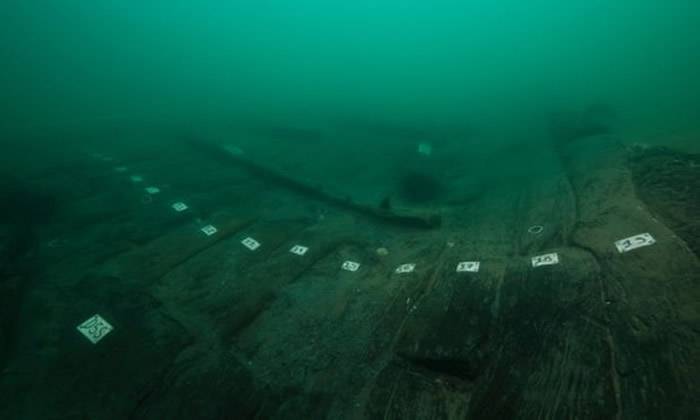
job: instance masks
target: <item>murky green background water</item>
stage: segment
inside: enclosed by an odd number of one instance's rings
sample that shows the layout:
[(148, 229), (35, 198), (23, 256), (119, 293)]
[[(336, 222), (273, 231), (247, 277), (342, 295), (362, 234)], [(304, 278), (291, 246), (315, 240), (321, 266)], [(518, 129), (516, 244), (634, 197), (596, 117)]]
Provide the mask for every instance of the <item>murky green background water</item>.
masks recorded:
[(529, 142), (539, 137), (546, 114), (562, 109), (579, 109), (593, 103), (604, 103), (616, 110), (616, 130), (638, 137), (696, 130), (699, 111), (700, 4), (689, 0), (620, 2), (607, 0), (567, 1), (372, 1), (332, 2), (305, 0), (122, 2), (8, 0), (0, 6), (0, 82), (3, 137), (50, 136), (52, 130), (70, 129), (75, 137), (83, 127), (145, 123), (169, 126), (194, 126), (252, 119), (308, 127), (323, 127), (341, 121), (379, 121), (431, 128), (436, 126), (479, 127), (483, 142)]

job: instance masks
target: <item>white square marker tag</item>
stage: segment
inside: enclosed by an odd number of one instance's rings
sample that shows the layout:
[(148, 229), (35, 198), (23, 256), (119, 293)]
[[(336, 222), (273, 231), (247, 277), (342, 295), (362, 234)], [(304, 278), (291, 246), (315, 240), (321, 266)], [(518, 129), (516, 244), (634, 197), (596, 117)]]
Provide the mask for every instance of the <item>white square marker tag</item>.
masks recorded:
[(240, 242), (247, 248), (252, 251), (253, 251), (260, 247), (261, 245), (259, 242), (254, 239), (250, 237), (247, 237)]
[(218, 229), (215, 227), (211, 225), (207, 225), (200, 229), (205, 235), (210, 236), (211, 236), (218, 232)]
[(406, 263), (408, 264), (403, 264), (396, 268), (395, 272), (400, 274), (413, 272), (415, 268), (415, 264), (411, 263)]
[(301, 245), (295, 245), (290, 249), (289, 253), (290, 252), (297, 255), (302, 256), (307, 252), (309, 248)]
[(643, 233), (637, 235), (619, 240), (614, 243), (619, 253), (624, 253), (641, 247), (653, 245), (657, 241), (648, 233)]
[(480, 267), (480, 262), (478, 261), (465, 261), (463, 262), (459, 262), (456, 268), (456, 272), (478, 272)]
[(146, 187), (145, 190), (148, 194), (152, 194), (151, 195), (160, 193), (160, 189), (157, 187)]
[(346, 260), (348, 261), (343, 262), (342, 266), (340, 267), (344, 270), (354, 272), (358, 270), (361, 264), (353, 261)]
[(143, 182), (143, 177), (138, 175), (134, 175), (130, 177), (130, 180), (135, 183), (139, 183)]
[(171, 205), (174, 210), (178, 212), (182, 212), (188, 209), (188, 207), (185, 203), (181, 202), (177, 202)]
[(118, 166), (114, 168), (114, 171), (119, 173), (123, 173), (128, 171), (128, 168), (125, 166)]
[(98, 314), (96, 314), (76, 327), (78, 331), (94, 344), (98, 342), (114, 329), (112, 326)]
[(559, 263), (559, 258), (557, 253), (548, 253), (550, 254), (545, 254), (538, 256), (532, 258), (532, 267), (537, 267), (549, 265), (555, 265)]

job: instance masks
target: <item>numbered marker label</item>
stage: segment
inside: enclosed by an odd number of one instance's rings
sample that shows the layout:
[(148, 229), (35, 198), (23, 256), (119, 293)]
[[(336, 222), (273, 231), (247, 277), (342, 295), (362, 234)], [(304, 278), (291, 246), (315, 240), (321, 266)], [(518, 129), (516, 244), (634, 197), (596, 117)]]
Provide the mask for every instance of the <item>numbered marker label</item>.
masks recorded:
[(623, 253), (639, 248), (652, 245), (656, 242), (654, 238), (648, 233), (643, 233), (637, 235), (619, 240), (614, 243), (619, 253)]
[(241, 245), (242, 244), (247, 248), (252, 251), (253, 251), (260, 247), (261, 245), (259, 242), (254, 239), (250, 237), (247, 237), (241, 241)]
[(146, 187), (145, 190), (147, 193), (152, 195), (160, 193), (161, 190), (157, 187)]
[(532, 258), (532, 267), (537, 267), (549, 265), (555, 265), (559, 263), (559, 258), (557, 253), (551, 253), (547, 254), (541, 255)]
[(353, 272), (357, 271), (360, 267), (360, 263), (348, 260), (344, 262), (343, 263), (341, 267), (344, 270)]
[(172, 207), (175, 211), (179, 212), (182, 212), (188, 209), (188, 207), (185, 203), (181, 202), (177, 202), (173, 204), (172, 203)]
[(411, 263), (407, 263), (409, 264), (403, 264), (396, 268), (395, 272), (400, 274), (409, 273), (413, 272), (415, 269), (415, 264)]
[(219, 230), (215, 227), (211, 225), (208, 225), (200, 229), (205, 235), (210, 236), (211, 236), (217, 233), (218, 231)]
[(143, 177), (139, 175), (134, 175), (130, 177), (130, 180), (134, 183), (139, 183), (143, 182)]
[(114, 329), (112, 326), (98, 314), (96, 314), (76, 327), (78, 331), (94, 344), (98, 342)]
[(290, 250), (290, 252), (297, 255), (302, 256), (307, 253), (307, 252), (309, 248), (301, 245), (294, 245)]
[(456, 268), (456, 272), (478, 272), (480, 267), (480, 262), (478, 261), (465, 261), (463, 262), (459, 262)]

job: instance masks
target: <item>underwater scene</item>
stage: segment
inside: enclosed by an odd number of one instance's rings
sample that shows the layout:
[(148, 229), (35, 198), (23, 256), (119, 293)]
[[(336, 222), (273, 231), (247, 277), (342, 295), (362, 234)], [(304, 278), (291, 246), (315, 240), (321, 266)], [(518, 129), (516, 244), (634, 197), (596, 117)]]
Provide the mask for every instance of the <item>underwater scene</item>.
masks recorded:
[(465, 419), (700, 419), (700, 2), (688, 0), (494, 0), (374, 1), (266, 0), (170, 1), (4, 0), (0, 10), (0, 419), (82, 420), (123, 419)]

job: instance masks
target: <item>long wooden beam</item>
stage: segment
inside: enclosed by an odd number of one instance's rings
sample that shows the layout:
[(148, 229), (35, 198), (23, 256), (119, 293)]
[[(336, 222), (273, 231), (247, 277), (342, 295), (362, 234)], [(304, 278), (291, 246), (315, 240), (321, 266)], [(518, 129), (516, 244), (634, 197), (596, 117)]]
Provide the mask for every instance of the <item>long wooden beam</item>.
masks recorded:
[(326, 191), (320, 187), (311, 185), (249, 159), (242, 154), (215, 143), (190, 138), (186, 141), (192, 148), (212, 159), (244, 169), (249, 173), (271, 183), (278, 185), (307, 197), (387, 223), (409, 227), (429, 229), (436, 228), (441, 225), (441, 216), (437, 214), (430, 214), (397, 212), (393, 210), (370, 206), (355, 202), (349, 197), (340, 197)]

